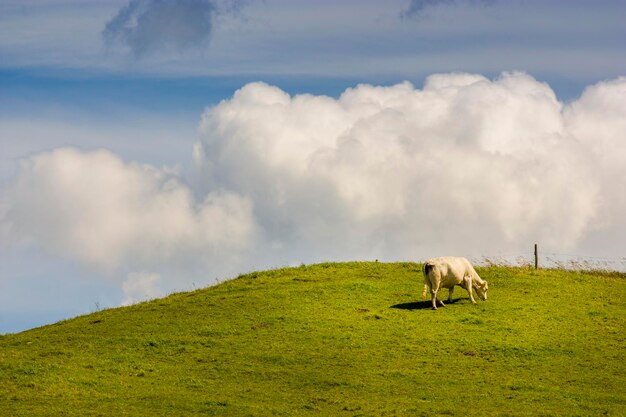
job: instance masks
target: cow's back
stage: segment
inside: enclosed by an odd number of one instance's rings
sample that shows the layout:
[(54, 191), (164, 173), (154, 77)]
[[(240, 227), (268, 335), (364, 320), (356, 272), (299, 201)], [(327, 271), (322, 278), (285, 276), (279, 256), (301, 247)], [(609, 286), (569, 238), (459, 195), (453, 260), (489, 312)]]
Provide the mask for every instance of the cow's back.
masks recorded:
[(445, 257), (432, 258), (425, 262), (425, 273), (426, 271), (426, 266), (437, 269), (441, 278), (440, 287), (448, 288), (461, 283), (468, 272), (468, 265), (472, 266), (466, 258), (447, 256)]

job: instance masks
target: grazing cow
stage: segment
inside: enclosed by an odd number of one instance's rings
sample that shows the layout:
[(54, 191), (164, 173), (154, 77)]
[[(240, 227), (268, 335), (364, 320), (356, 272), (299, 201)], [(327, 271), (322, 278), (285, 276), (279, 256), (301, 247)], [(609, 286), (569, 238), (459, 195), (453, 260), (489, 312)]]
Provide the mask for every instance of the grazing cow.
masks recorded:
[(432, 300), (432, 309), (437, 310), (437, 301), (441, 306), (445, 306), (443, 302), (438, 298), (438, 291), (442, 288), (449, 288), (449, 293), (448, 302), (451, 302), (454, 286), (458, 285), (464, 288), (468, 291), (471, 302), (476, 304), (472, 291), (473, 287), (483, 301), (487, 300), (488, 283), (480, 278), (471, 264), (466, 258), (460, 257), (452, 257), (448, 256), (429, 259), (425, 262), (423, 267), (424, 279), (424, 286), (422, 296), (425, 300), (428, 288), (430, 289)]

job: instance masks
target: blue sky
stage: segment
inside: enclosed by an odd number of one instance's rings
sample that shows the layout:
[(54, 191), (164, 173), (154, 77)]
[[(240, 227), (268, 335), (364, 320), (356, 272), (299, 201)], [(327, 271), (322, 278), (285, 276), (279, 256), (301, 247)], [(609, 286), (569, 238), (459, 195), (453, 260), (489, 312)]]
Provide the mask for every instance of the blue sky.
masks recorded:
[[(213, 283), (245, 271), (322, 260), (361, 259), (417, 259), (444, 251), (468, 255), (514, 254), (533, 243), (521, 229), (536, 230), (553, 252), (617, 258), (624, 256), (623, 221), (610, 222), (619, 215), (603, 207), (614, 197), (613, 211), (626, 206), (626, 192), (619, 187), (612, 198), (605, 195), (602, 176), (589, 183), (568, 171), (547, 181), (556, 190), (573, 190), (563, 196), (574, 207), (568, 224), (549, 225), (557, 206), (546, 193), (536, 213), (521, 212), (526, 222), (510, 229), (475, 213), (481, 202), (469, 203), (466, 213), (454, 221), (476, 223), (463, 236), (485, 229), (491, 243), (435, 242), (423, 225), (439, 222), (431, 212), (416, 210), (430, 202), (403, 198), (405, 191), (425, 185), (412, 170), (397, 172), (380, 190), (394, 190), (397, 183), (408, 183), (381, 206), (369, 195), (377, 189), (361, 189), (378, 162), (374, 156), (385, 152), (360, 129), (363, 107), (353, 100), (380, 104), (395, 94), (408, 94), (404, 104), (380, 110), (383, 120), (390, 108), (422, 123), (393, 133), (426, 146), (433, 130), (455, 143), (457, 132), (440, 130), (424, 115), (436, 104), (425, 91), (477, 82), (483, 90), (462, 90), (485, 109), (499, 99), (510, 112), (496, 117), (512, 121), (481, 131), (496, 116), (497, 106), (484, 115), (461, 100), (448, 103), (458, 114), (459, 125), (471, 126), (483, 151), (543, 167), (546, 152), (527, 156), (525, 145), (503, 143), (496, 138), (523, 124), (529, 97), (541, 96), (553, 119), (537, 116), (538, 133), (518, 140), (545, 144), (558, 135), (563, 165), (578, 163), (579, 146), (610, 150), (596, 156), (608, 176), (620, 179), (624, 142), (613, 134), (624, 126), (622, 77), (626, 75), (626, 4), (621, 1), (450, 0), (346, 1), (252, 0), (2, 0), (0, 8), (0, 333), (18, 331), (91, 311)], [(102, 165), (83, 176), (106, 191), (130, 200), (138, 192), (146, 208), (158, 201), (179, 212), (176, 225), (211, 225), (203, 235), (166, 228), (157, 236), (149, 235), (155, 225), (129, 229), (111, 241), (150, 248), (127, 257), (110, 248), (101, 252), (82, 233), (84, 227), (107, 231), (101, 220), (134, 218), (136, 207), (114, 201), (97, 202), (74, 182), (44, 182), (37, 167), (50, 179), (70, 165), (77, 176), (94, 164)], [(291, 145), (279, 138), (289, 129), (289, 137), (310, 139), (298, 146), (312, 151), (301, 163), (310, 165), (306, 182), (283, 182), (285, 177), (300, 178), (282, 155)], [(504, 178), (498, 187), (477, 174), (478, 189), (527, 191), (531, 185), (506, 182), (508, 168), (499, 159), (477, 158)], [(368, 152), (356, 166), (340, 153), (347, 137), (362, 144)], [(313, 169), (321, 144), (337, 152), (324, 174)], [(106, 182), (110, 173), (144, 185), (127, 188)], [(270, 204), (258, 189), (273, 186), (283, 205)], [(586, 143), (593, 122), (605, 127), (596, 143)], [(553, 229), (564, 236), (562, 248), (538, 230)], [(156, 225), (173, 222), (166, 210), (151, 212)], [(335, 126), (324, 131), (339, 138), (317, 137), (311, 126)], [(57, 199), (47, 211), (37, 206), (45, 194)], [(403, 228), (429, 238), (394, 237)], [(346, 239), (333, 239), (322, 230), (344, 230)], [(240, 237), (238, 242), (214, 236), (215, 230)], [(357, 213), (358, 223), (346, 221), (342, 209)], [(337, 115), (341, 108), (354, 124), (344, 126)], [(454, 179), (439, 177), (433, 183), (460, 185)], [(264, 105), (276, 124), (257, 114)], [(282, 103), (284, 111), (273, 114), (272, 99)], [(401, 165), (402, 154), (389, 154), (390, 163)], [(93, 217), (83, 217), (78, 207), (90, 207)], [(207, 262), (187, 261), (207, 253)], [(253, 154), (268, 151), (266, 160), (256, 159)], [(588, 205), (576, 190), (593, 197)], [(253, 132), (273, 132), (267, 139)], [(250, 148), (256, 139), (266, 147)], [(64, 230), (49, 224), (63, 221)], [(289, 159), (300, 160), (296, 148)], [(502, 206), (518, 198), (512, 193)], [(239, 88), (261, 80), (238, 94)], [(71, 212), (78, 224), (63, 216)], [(397, 85), (409, 80), (411, 89)], [(397, 86), (384, 91), (375, 86)], [(600, 171), (590, 162), (589, 172)], [(432, 74), (447, 74), (441, 81)], [(295, 101), (284, 102), (285, 93)], [(103, 262), (109, 255), (117, 261)]]

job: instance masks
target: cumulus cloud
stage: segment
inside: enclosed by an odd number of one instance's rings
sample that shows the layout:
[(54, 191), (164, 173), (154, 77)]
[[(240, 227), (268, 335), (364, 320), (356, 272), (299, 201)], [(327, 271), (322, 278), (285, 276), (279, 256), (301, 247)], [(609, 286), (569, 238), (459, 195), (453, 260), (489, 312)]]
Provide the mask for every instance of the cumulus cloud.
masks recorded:
[(102, 33), (105, 43), (110, 47), (117, 45), (128, 47), (135, 57), (139, 57), (168, 50), (173, 50), (178, 52), (204, 48), (210, 40), (216, 17), (221, 14), (235, 12), (241, 7), (244, 1), (231, 0), (132, 0), (122, 8), (106, 25)]
[(128, 306), (140, 301), (157, 298), (164, 295), (159, 287), (159, 282), (161, 278), (159, 274), (140, 272), (135, 272), (128, 275), (127, 279), (123, 282), (122, 287), (124, 294), (125, 295), (121, 305)]
[[(255, 217), (271, 248), (308, 259), (365, 258), (408, 259), (433, 253), (489, 254), (503, 250), (520, 250), (539, 240), (546, 248), (573, 248), (599, 220), (601, 203), (607, 196), (602, 184), (606, 178), (597, 169), (603, 157), (610, 157), (611, 151), (597, 150), (598, 141), (620, 142), (625, 102), (618, 92), (625, 85), (622, 79), (594, 86), (578, 101), (564, 107), (549, 86), (522, 72), (505, 73), (493, 81), (475, 74), (442, 74), (430, 76), (421, 90), (406, 82), (388, 87), (361, 85), (347, 90), (337, 99), (322, 96), (300, 95), (292, 97), (275, 87), (261, 83), (248, 84), (231, 98), (204, 113), (201, 128), (206, 138), (199, 163), (209, 188), (220, 186), (253, 199)], [(607, 130), (605, 138), (595, 139), (591, 131), (598, 122)], [(614, 168), (624, 174), (619, 155)], [(611, 119), (583, 122), (592, 116)]]
[(196, 201), (191, 191), (173, 171), (135, 163), (126, 163), (109, 151), (101, 150), (86, 152), (71, 148), (60, 148), (52, 151), (40, 153), (22, 161), (16, 180), (3, 194), (1, 220), (4, 241), (15, 244), (36, 244), (55, 254), (76, 260), (89, 267), (108, 275), (118, 275), (124, 271), (151, 270), (173, 264), (181, 266), (199, 263), (198, 259), (209, 264), (218, 260), (224, 262), (253, 243), (255, 226), (251, 213), (251, 201), (232, 192), (216, 191), (207, 193), (201, 202)]
[(581, 97), (565, 109), (564, 116), (565, 129), (581, 142), (586, 150), (588, 159), (595, 162), (593, 169), (601, 176), (599, 203), (600, 204), (596, 226), (602, 229), (608, 229), (623, 235), (626, 231), (626, 186), (626, 128), (626, 77), (620, 77), (614, 80), (605, 81), (586, 88)]

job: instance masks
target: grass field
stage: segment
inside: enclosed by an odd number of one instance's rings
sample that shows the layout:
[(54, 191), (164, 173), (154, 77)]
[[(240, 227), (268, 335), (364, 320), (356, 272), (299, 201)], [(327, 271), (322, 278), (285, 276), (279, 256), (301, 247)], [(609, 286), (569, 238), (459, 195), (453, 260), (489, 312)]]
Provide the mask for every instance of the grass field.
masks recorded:
[(626, 416), (626, 275), (494, 267), (477, 269), (489, 283), (489, 301), (471, 305), (464, 289), (456, 289), (454, 303), (433, 312), (428, 301), (421, 301), (422, 277), (418, 263), (332, 263), (248, 274), (210, 288), (117, 309), (110, 309), (18, 334), (0, 336), (0, 416), (314, 416), (582, 416)]

